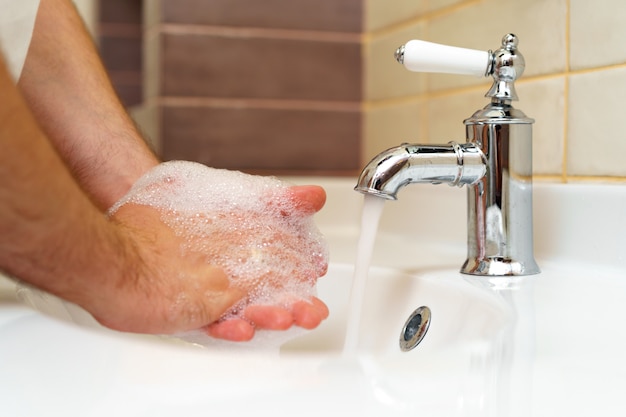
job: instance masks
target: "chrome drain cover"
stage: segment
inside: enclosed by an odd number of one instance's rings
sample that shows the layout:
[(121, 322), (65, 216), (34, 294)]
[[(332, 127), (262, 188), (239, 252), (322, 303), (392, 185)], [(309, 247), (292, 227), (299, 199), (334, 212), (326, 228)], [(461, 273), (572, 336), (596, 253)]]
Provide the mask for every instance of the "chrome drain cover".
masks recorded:
[(409, 351), (416, 347), (423, 339), (427, 332), (430, 324), (431, 316), (431, 310), (426, 306), (422, 306), (418, 308), (410, 315), (402, 329), (399, 340), (400, 349), (403, 351)]

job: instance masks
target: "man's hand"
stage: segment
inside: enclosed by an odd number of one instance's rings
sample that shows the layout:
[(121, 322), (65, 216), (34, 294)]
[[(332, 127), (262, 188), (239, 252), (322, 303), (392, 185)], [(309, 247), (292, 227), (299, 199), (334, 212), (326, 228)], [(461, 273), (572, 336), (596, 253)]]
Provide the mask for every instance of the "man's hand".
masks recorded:
[[(195, 242), (182, 230), (177, 230), (163, 222), (162, 213), (153, 207), (129, 203), (121, 206), (112, 218), (134, 242), (134, 247), (141, 262), (137, 271), (131, 271), (119, 282), (112, 282), (113, 301), (106, 302), (92, 313), (104, 325), (118, 330), (148, 333), (170, 333), (203, 328), (213, 337), (237, 341), (252, 340), (256, 329), (285, 330), (294, 325), (309, 329), (317, 327), (328, 315), (328, 310), (324, 303), (315, 297), (301, 298), (296, 294), (290, 294), (287, 285), (283, 289), (281, 279), (310, 280), (313, 273), (315, 279), (325, 273), (327, 265), (314, 263), (314, 270), (302, 269), (303, 277), (278, 277), (267, 274), (262, 277), (277, 293), (284, 290), (285, 294), (272, 294), (274, 298), (288, 300), (279, 304), (256, 304), (252, 294), (264, 283), (257, 280), (241, 280), (235, 283), (215, 261), (222, 254), (240, 252), (236, 256), (249, 254), (245, 238), (255, 230), (247, 230), (243, 235), (236, 229), (207, 238), (203, 236), (202, 243)], [(291, 187), (286, 195), (293, 200), (294, 212), (280, 214), (284, 216), (310, 216), (321, 208), (326, 200), (324, 190), (317, 186)], [(302, 242), (303, 237), (296, 235), (274, 237), (287, 241), (286, 246), (295, 250)], [(221, 316), (237, 303), (237, 313)], [(256, 224), (265, 224), (273, 219), (260, 220)], [(298, 266), (288, 265), (297, 272)], [(282, 241), (278, 248), (285, 249)], [(299, 261), (294, 253), (293, 262)]]

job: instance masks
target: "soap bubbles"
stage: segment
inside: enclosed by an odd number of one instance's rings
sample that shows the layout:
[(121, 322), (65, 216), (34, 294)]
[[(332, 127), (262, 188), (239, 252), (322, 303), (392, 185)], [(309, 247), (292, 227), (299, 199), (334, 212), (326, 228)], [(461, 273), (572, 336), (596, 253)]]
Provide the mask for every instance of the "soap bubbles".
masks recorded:
[(328, 259), (328, 250), (325, 240), (313, 222), (312, 213), (302, 213), (290, 193), (289, 185), (273, 177), (254, 176), (235, 171), (210, 168), (201, 164), (184, 161), (171, 161), (159, 165), (138, 180), (128, 193), (109, 210), (110, 217), (125, 204), (135, 204), (149, 206), (157, 210), (163, 222), (182, 238), (180, 253), (201, 256), (205, 263), (221, 267), (226, 273), (232, 285), (245, 291), (248, 295), (226, 312), (222, 318), (240, 317), (244, 308), (250, 304), (288, 306), (299, 300), (307, 300), (314, 296), (316, 280), (324, 274)]

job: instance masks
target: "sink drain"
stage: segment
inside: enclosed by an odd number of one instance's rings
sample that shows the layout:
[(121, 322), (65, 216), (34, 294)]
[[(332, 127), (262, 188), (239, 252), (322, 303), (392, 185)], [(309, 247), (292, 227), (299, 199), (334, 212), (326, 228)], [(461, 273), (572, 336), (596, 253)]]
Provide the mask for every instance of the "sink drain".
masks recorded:
[(427, 332), (430, 324), (431, 316), (431, 312), (428, 306), (423, 306), (418, 308), (410, 315), (402, 329), (399, 340), (400, 349), (403, 351), (409, 351), (416, 347), (423, 339)]

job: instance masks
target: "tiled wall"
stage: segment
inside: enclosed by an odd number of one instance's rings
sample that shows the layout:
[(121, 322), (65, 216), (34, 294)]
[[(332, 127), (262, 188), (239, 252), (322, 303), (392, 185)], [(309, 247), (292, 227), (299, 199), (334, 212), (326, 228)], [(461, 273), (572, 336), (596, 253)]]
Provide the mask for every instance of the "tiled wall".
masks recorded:
[[(97, 3), (97, 14), (98, 22), (96, 40), (99, 46), (102, 58), (108, 70), (112, 81), (123, 103), (128, 107), (141, 104), (142, 100), (142, 0), (104, 0)], [(89, 19), (85, 16), (85, 20), (89, 23)], [(83, 1), (79, 6), (87, 3)]]
[(262, 2), (255, 0), (152, 0), (144, 2), (144, 103), (140, 115), (149, 134), (157, 138), (164, 159), (186, 159), (199, 161), (215, 167), (276, 174), (353, 174), (360, 165), (362, 78), (361, 35), (363, 6), (361, 0), (270, 0)]
[[(498, 48), (502, 34), (517, 33), (528, 66), (522, 79), (517, 84), (520, 101), (514, 104), (536, 120), (534, 131), (534, 178), (555, 182), (586, 181), (626, 182), (626, 130), (622, 126), (623, 93), (626, 89), (626, 50), (621, 39), (626, 38), (626, 5), (620, 0), (523, 0), (394, 0), (392, 8), (387, 0), (274, 0), (263, 2), (249, 0), (101, 0), (100, 41), (105, 59), (116, 49), (117, 59), (108, 66), (126, 104), (144, 103), (134, 110), (148, 134), (157, 140), (164, 157), (198, 160), (214, 166), (270, 173), (354, 174), (363, 163), (381, 150), (405, 141), (420, 142), (463, 141), (462, 120), (484, 105), (489, 80), (458, 76), (409, 73), (392, 59), (394, 49), (413, 37), (482, 50)], [(142, 89), (135, 71), (142, 60), (129, 48), (136, 48), (137, 27), (101, 8), (127, 7), (126, 17), (135, 22), (140, 4), (144, 4), (144, 99), (137, 99)]]
[(366, 53), (364, 159), (368, 159), (381, 150), (405, 141), (437, 143), (465, 139), (462, 120), (487, 103), (483, 96), (490, 84), (488, 79), (476, 79), (453, 75), (433, 75), (410, 73), (393, 60), (394, 48), (413, 38), (483, 50), (499, 48), (501, 36), (510, 31), (520, 38), (519, 47), (526, 59), (526, 71), (516, 87), (521, 100), (513, 104), (535, 119), (533, 146), (534, 178), (557, 182), (586, 181), (626, 182), (626, 128), (624, 115), (626, 86), (626, 4), (621, 0), (600, 0), (596, 2), (581, 0), (427, 0), (395, 1), (392, 8), (387, 0), (366, 0), (366, 16), (364, 46)]

